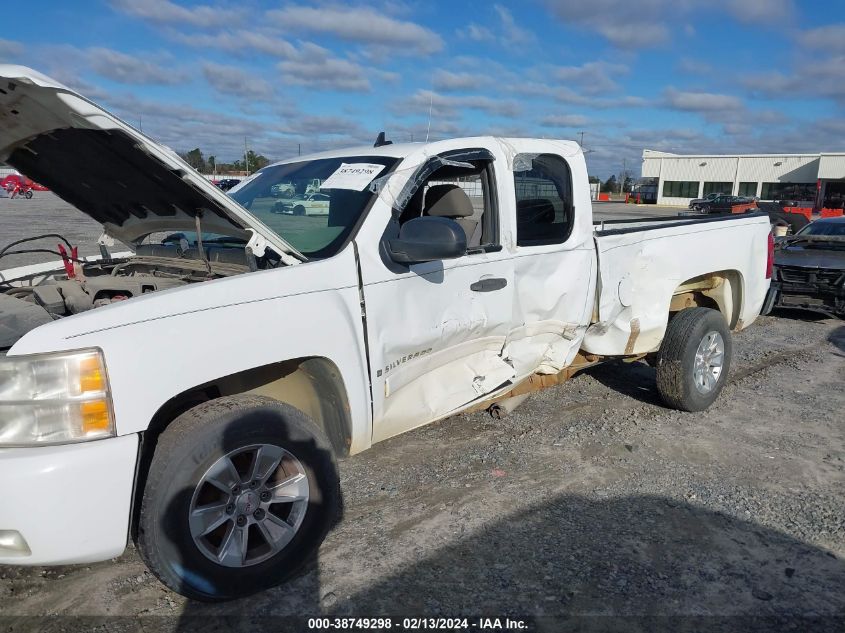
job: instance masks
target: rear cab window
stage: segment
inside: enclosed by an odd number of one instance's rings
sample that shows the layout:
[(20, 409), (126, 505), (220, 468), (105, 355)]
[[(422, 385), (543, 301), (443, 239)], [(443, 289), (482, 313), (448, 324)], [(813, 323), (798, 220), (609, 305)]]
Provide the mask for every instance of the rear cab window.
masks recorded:
[(515, 164), (528, 164), (531, 168), (513, 172), (516, 203), (517, 246), (526, 247), (564, 243), (570, 236), (574, 222), (574, 210), (571, 171), (568, 164), (562, 157), (551, 154), (529, 155), (523, 154), (516, 157)]

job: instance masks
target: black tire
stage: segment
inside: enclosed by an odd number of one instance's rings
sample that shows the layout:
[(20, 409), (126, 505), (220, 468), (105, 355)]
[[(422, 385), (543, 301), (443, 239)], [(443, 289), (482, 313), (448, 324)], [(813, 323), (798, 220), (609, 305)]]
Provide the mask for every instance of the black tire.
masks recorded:
[(300, 205), (296, 205), (293, 209), (293, 215), (298, 216), (303, 216), (306, 214), (306, 210), (304, 206)]
[[(262, 396), (231, 396), (203, 403), (185, 412), (172, 422), (158, 438), (142, 498), (138, 530), (138, 548), (142, 558), (153, 574), (169, 588), (191, 599), (209, 602), (221, 601), (249, 595), (278, 584), (288, 578), (313, 557), (331, 527), (339, 517), (341, 501), (337, 468), (327, 439), (305, 414), (289, 405)], [(211, 559), (200, 550), (190, 531), (189, 516), (192, 500), (202, 478), (219, 459), (233, 451), (257, 444), (269, 444), (283, 448), (297, 458), (307, 477), (309, 494), (303, 517), (291, 541), (278, 552), (262, 562), (242, 567), (225, 566)], [(233, 529), (227, 522), (222, 528)]]
[(30, 191), (28, 191), (24, 193), (24, 195), (26, 199), (30, 199), (33, 197), (33, 193)]
[[(658, 354), (656, 371), (657, 387), (662, 399), (666, 405), (672, 408), (685, 411), (700, 411), (706, 409), (715, 401), (727, 380), (732, 354), (732, 342), (727, 323), (721, 313), (709, 308), (696, 307), (682, 310), (671, 319)], [(721, 371), (712, 388), (704, 394), (696, 387), (694, 370), (697, 350), (702, 341), (713, 331), (721, 336), (724, 347)]]

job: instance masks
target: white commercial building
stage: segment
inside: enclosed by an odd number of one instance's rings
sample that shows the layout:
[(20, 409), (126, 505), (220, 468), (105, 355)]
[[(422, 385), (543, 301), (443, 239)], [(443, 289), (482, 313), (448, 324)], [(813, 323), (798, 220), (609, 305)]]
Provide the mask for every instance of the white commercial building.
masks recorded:
[(681, 155), (645, 149), (643, 153), (642, 177), (657, 179), (657, 204), (687, 206), (691, 199), (703, 197), (709, 193), (718, 193), (759, 198), (763, 200), (794, 200), (809, 206), (841, 207), (845, 198), (845, 153), (714, 155)]

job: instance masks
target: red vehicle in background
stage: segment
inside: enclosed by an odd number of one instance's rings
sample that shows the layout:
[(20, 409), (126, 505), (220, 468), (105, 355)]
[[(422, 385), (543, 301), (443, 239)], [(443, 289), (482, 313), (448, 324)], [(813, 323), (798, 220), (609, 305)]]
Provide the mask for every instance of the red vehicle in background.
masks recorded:
[(25, 176), (17, 174), (10, 174), (0, 178), (0, 187), (8, 191), (12, 187), (15, 185), (22, 189), (26, 189), (36, 191), (48, 191), (48, 188), (33, 181)]
[(32, 198), (32, 194), (33, 190), (40, 191), (47, 191), (48, 189), (24, 176), (16, 174), (11, 174), (0, 179), (0, 185), (7, 193), (12, 198), (19, 197)]

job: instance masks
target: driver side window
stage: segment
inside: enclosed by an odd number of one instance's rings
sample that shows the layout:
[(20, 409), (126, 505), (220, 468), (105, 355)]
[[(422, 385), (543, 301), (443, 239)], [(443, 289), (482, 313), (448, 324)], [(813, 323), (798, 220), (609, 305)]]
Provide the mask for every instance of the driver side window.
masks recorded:
[(447, 166), (437, 170), (418, 188), (400, 215), (399, 222), (403, 224), (413, 218), (427, 216), (443, 217), (451, 219), (458, 223), (466, 234), (468, 252), (497, 242), (498, 238), (494, 220), (494, 191), (490, 184), (490, 175), (485, 162), (480, 162), (476, 170)]

